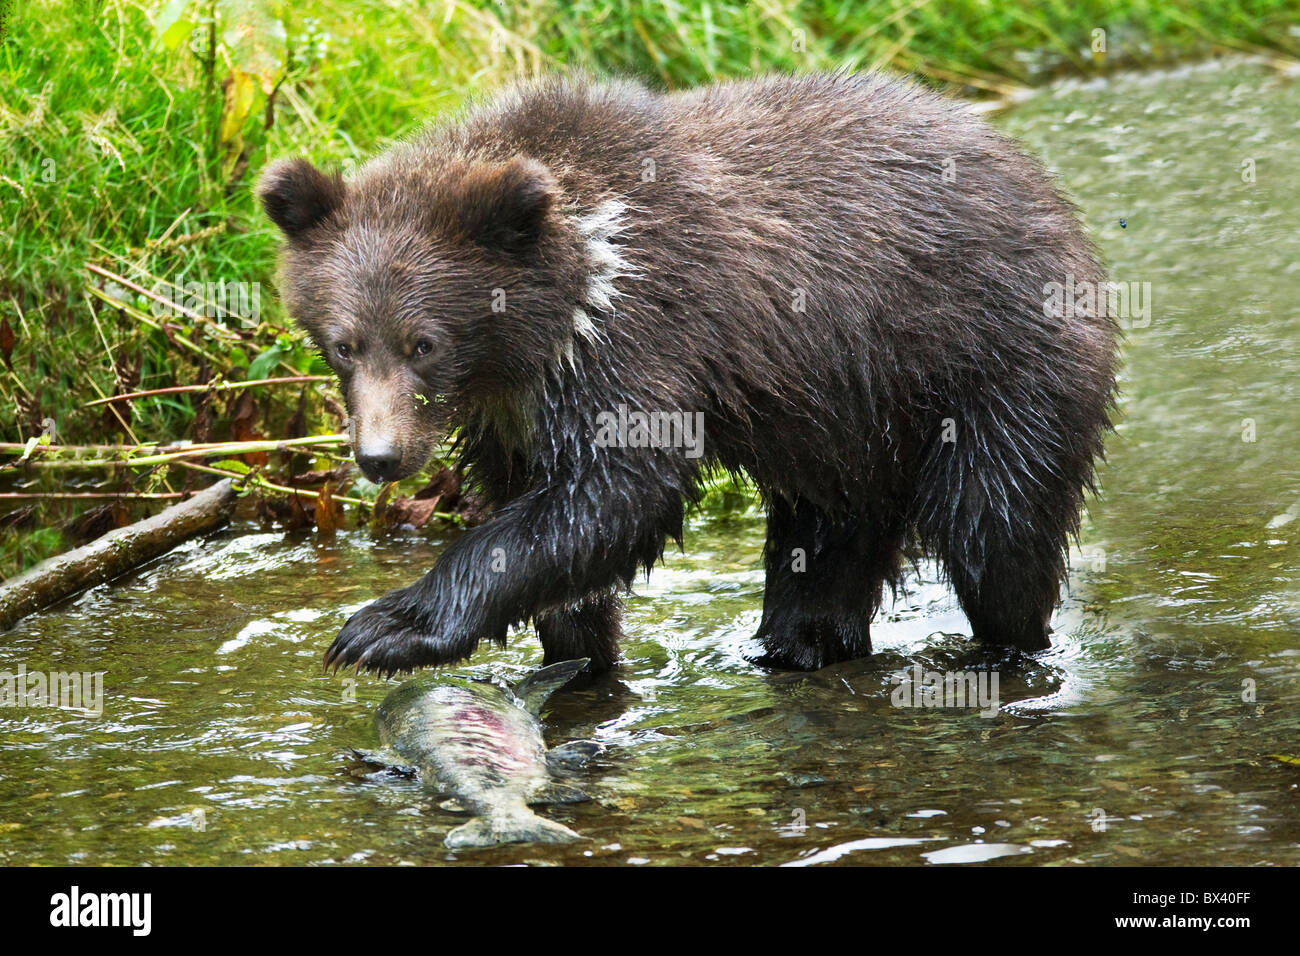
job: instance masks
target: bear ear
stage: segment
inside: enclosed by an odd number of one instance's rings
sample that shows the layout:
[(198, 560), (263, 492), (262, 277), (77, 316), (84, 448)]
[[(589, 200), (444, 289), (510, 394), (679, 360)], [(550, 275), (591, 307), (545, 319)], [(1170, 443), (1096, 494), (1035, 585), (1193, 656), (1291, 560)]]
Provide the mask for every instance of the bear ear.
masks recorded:
[(525, 257), (535, 249), (541, 238), (549, 215), (558, 198), (558, 184), (547, 168), (538, 161), (523, 157), (517, 157), (507, 162), (497, 164), (481, 163), (470, 168), (455, 188), (453, 213), (459, 226), (466, 236), (482, 247), (509, 255)]
[(341, 205), (345, 191), (343, 180), (338, 174), (328, 175), (318, 169), (305, 159), (280, 160), (270, 166), (262, 177), (257, 190), (258, 197), (269, 217), (291, 241), (299, 240), (311, 229)]

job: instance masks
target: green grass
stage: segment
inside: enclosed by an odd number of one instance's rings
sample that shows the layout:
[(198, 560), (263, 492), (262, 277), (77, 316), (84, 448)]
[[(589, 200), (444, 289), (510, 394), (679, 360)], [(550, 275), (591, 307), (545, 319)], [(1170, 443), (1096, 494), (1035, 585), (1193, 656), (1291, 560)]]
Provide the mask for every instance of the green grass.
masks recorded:
[[(194, 437), (196, 399), (187, 395), (134, 402), (126, 427), (102, 409), (83, 409), (85, 401), (117, 392), (244, 375), (246, 367), (316, 370), (272, 293), (275, 235), (252, 201), (252, 184), (273, 156), (303, 153), (324, 164), (347, 168), (479, 90), (495, 87), (515, 75), (573, 68), (632, 75), (669, 89), (767, 70), (890, 68), (966, 92), (999, 91), (1065, 71), (1088, 72), (1164, 62), (1221, 48), (1300, 53), (1300, 0), (1156, 3), (1151, 0), (828, 0), (797, 2), (528, 0), (512, 3), (387, 0), (219, 0), (218, 38), (240, 7), (259, 13), (261, 25), (283, 23), (286, 49), (264, 42), (280, 83), (269, 112), (265, 91), (256, 90), (245, 113), (225, 108), (222, 85), (236, 67), (255, 74), (255, 51), (221, 44), (212, 63), (202, 19), (212, 0), (191, 0), (199, 42), (168, 48), (157, 32), (167, 0), (58, 0), (9, 6), (0, 0), (4, 35), (0, 42), (0, 236), (0, 441), (24, 441), (53, 418), (61, 442), (118, 442), (126, 432), (143, 440)], [(177, 320), (165, 331), (148, 324), (150, 301), (86, 271), (90, 262), (151, 288), (158, 280), (261, 282), (263, 310), (258, 322)], [(288, 390), (259, 393), (252, 425), (266, 435), (281, 435), (302, 393)], [(9, 543), (0, 548), (0, 572), (27, 562), (36, 551)], [(231, 438), (232, 410), (221, 402), (209, 432), (214, 439)], [(325, 427), (319, 395), (309, 390), (306, 427)], [(1096, 29), (1106, 30), (1106, 55), (1091, 51)]]

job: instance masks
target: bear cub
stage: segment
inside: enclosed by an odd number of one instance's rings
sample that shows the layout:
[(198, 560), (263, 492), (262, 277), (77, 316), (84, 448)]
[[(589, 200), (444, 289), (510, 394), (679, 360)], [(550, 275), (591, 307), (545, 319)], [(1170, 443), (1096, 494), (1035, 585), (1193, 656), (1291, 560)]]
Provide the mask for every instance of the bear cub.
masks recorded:
[(465, 659), (484, 637), (504, 643), (509, 627), (533, 620), (548, 663), (585, 656), (599, 672), (618, 658), (620, 595), (682, 535), (683, 515), (711, 467), (749, 476), (768, 508), (760, 664), (806, 670), (870, 653), (869, 626), (910, 542), (938, 561), (980, 641), (1031, 651), (1045, 648), (1085, 490), (1090, 488), (1115, 392), (1116, 324), (1090, 298), (1061, 298), (1060, 289), (1098, 288), (1106, 276), (1075, 212), (1040, 164), (956, 103), (881, 75), (818, 75), (731, 82), (665, 96), (630, 84), (560, 78), (514, 89), (383, 153), (346, 181), (298, 159), (274, 163), (258, 187), (264, 209), (285, 235), (281, 281), (288, 306), (340, 377), (358, 466), (373, 481), (397, 480), (423, 467), (435, 443), (453, 427), (467, 477), (495, 507), (493, 519), (458, 538), (423, 578), (357, 611), (328, 650), (325, 662), (388, 674)]

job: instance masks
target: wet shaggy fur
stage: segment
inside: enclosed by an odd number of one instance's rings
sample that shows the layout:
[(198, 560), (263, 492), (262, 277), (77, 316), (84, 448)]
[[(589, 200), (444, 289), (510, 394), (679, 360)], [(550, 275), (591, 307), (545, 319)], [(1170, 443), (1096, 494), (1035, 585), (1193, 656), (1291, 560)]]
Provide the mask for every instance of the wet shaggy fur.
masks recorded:
[[(604, 670), (618, 657), (620, 593), (681, 534), (685, 506), (698, 492), (702, 469), (717, 465), (750, 476), (769, 508), (761, 664), (803, 670), (870, 653), (869, 624), (910, 540), (939, 560), (979, 640), (1030, 650), (1045, 648), (1072, 532), (1099, 453), (1115, 386), (1115, 325), (1102, 314), (1045, 315), (1048, 282), (1101, 282), (1105, 275), (1071, 208), (1036, 161), (957, 104), (877, 74), (768, 78), (661, 96), (631, 85), (557, 80), (514, 90), (379, 156), (345, 184), (299, 160), (276, 164), (260, 186), (265, 208), (287, 235), (282, 278), (289, 305), (338, 372), (349, 403), (359, 461), (372, 477), (393, 478), (416, 471), (443, 430), (458, 425), (460, 453), (470, 476), (495, 504), (495, 518), (452, 543), (426, 576), (356, 612), (328, 651), (326, 662), (388, 672), (453, 662), (531, 618), (550, 662), (584, 656)], [(649, 412), (704, 413), (704, 456), (690, 459), (681, 448), (623, 448), (597, 442), (597, 416), (623, 406)]]

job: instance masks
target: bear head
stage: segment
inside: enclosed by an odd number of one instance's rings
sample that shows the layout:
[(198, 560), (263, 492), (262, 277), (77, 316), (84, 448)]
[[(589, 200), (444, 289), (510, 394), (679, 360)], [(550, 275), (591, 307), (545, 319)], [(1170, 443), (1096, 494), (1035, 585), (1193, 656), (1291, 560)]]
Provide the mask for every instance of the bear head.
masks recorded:
[(264, 209), (286, 237), (281, 262), (281, 292), (292, 315), (304, 327), (339, 378), (348, 409), (354, 454), (363, 473), (373, 481), (394, 481), (419, 471), (449, 428), (488, 409), (516, 408), (540, 386), (548, 364), (570, 349), (588, 286), (583, 236), (577, 222), (563, 214), (562, 187), (544, 164), (527, 156), (491, 157), (442, 152), (410, 143), (370, 162), (348, 183), (302, 159), (276, 161), (264, 175), (257, 190)]

